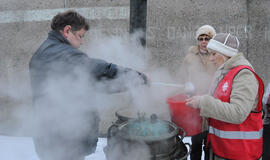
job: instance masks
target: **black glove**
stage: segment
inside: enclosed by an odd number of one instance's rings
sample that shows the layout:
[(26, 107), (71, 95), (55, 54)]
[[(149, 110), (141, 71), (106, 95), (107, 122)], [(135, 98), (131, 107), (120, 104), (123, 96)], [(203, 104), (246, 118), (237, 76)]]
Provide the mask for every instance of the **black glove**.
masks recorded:
[(116, 77), (118, 71), (117, 66), (117, 65), (110, 63), (101, 63), (97, 65), (94, 71), (95, 77), (99, 80), (104, 79), (102, 78), (108, 79), (112, 79)]

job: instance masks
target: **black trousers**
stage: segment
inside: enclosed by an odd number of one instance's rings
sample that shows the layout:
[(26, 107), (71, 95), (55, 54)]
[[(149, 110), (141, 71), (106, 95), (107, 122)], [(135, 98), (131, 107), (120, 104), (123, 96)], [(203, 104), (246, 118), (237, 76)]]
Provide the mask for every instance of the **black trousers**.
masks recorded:
[(68, 146), (65, 142), (61, 142), (57, 139), (53, 140), (54, 139), (44, 138), (39, 138), (33, 137), (34, 142), (35, 150), (40, 160), (84, 160), (85, 155), (84, 154), (80, 154), (73, 152), (74, 148), (76, 148), (76, 146), (74, 147), (73, 148)]
[(207, 135), (209, 133), (206, 131), (204, 132), (203, 132), (199, 134), (192, 136), (191, 139), (192, 143), (191, 148), (191, 152), (190, 156), (191, 160), (201, 160), (202, 150), (202, 146), (205, 153), (204, 159), (207, 160), (209, 160), (209, 149), (205, 147)]
[(270, 160), (270, 125), (264, 125), (263, 128), (263, 153), (262, 160)]

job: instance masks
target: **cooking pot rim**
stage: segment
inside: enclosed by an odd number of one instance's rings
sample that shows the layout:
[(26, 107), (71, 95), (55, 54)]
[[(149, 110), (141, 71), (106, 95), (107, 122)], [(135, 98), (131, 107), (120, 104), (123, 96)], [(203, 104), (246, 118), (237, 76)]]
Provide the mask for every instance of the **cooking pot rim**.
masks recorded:
[[(179, 132), (180, 129), (183, 134), (181, 135), (181, 139), (183, 139), (185, 135), (185, 134), (184, 130), (180, 127), (177, 126), (173, 123), (169, 121), (165, 120), (159, 120), (166, 123), (174, 129), (172, 132), (168, 133), (165, 134), (157, 137), (153, 136), (139, 136), (133, 135), (131, 136), (127, 134), (123, 135), (122, 139), (123, 138), (129, 140), (137, 140), (135, 141), (141, 140), (147, 142), (151, 142), (158, 141), (171, 138), (176, 136), (180, 133)], [(117, 126), (120, 132), (124, 126), (125, 127), (130, 121), (138, 120), (134, 118), (132, 118), (128, 121), (126, 121), (122, 123), (117, 125)]]
[(125, 116), (119, 113), (121, 111), (127, 109), (136, 109), (132, 107), (123, 107), (119, 109), (115, 112), (116, 117), (121, 118), (119, 119), (127, 120), (135, 118), (136, 117), (131, 117)]

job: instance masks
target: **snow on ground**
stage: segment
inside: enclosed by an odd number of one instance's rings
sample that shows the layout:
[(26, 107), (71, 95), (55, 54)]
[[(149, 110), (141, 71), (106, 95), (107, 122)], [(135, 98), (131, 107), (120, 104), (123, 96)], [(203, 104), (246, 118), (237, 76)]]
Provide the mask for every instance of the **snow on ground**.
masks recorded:
[[(0, 160), (40, 160), (35, 152), (34, 145), (31, 137), (16, 137), (6, 136), (0, 135)], [(103, 150), (103, 147), (105, 147), (107, 142), (105, 138), (99, 138), (96, 151), (95, 153), (91, 155), (86, 157), (86, 160), (106, 160)], [(189, 137), (185, 137), (183, 141), (185, 143), (191, 143), (191, 141)]]

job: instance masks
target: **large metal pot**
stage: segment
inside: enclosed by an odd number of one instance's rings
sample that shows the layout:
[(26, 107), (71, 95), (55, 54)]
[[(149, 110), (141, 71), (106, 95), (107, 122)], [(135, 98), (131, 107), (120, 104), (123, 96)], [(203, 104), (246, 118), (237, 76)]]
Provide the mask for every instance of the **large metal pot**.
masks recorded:
[[(126, 121), (119, 123), (119, 118), (117, 123), (115, 123), (109, 128), (108, 133), (108, 141), (107, 145), (104, 150), (108, 160), (125, 159), (131, 159), (131, 157), (127, 158), (129, 151), (135, 148), (143, 148), (150, 154), (145, 157), (139, 157), (139, 159), (156, 160), (163, 160), (186, 159), (190, 152), (188, 152), (186, 147), (182, 140), (185, 136), (185, 132), (181, 128), (177, 127), (174, 123), (168, 121), (157, 119), (157, 117), (152, 114), (151, 118), (138, 118), (138, 119), (126, 117)], [(120, 148), (123, 152), (122, 156), (115, 156), (114, 151)], [(122, 122), (124, 117), (118, 114), (118, 118), (120, 117)], [(179, 131), (183, 134), (179, 137)], [(187, 144), (185, 145), (191, 146)], [(166, 130), (163, 129), (166, 128)]]

